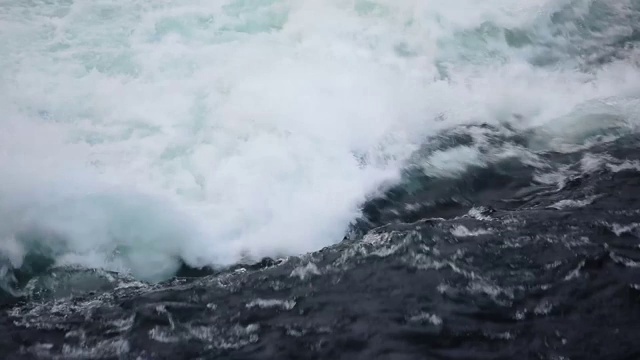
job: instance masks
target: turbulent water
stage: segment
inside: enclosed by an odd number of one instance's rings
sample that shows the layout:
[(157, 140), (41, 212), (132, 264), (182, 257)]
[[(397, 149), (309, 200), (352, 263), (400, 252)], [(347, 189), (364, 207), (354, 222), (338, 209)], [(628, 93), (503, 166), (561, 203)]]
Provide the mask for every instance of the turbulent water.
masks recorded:
[(186, 1), (117, 0), (6, 0), (0, 4), (0, 305), (0, 353), (7, 359), (218, 359), (640, 359), (640, 133), (640, 2), (636, 0), (443, 1), (427, 0), (256, 0)]

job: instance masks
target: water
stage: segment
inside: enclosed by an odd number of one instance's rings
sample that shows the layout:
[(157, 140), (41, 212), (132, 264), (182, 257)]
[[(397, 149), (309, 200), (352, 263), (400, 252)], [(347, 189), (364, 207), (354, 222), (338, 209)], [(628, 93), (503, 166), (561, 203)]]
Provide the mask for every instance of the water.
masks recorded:
[[(6, 0), (0, 7), (0, 303), (59, 301), (90, 292), (118, 294), (121, 284), (168, 287), (175, 276), (208, 274), (218, 281), (230, 269), (268, 257), (276, 259), (316, 252), (326, 247), (344, 255), (345, 273), (358, 262), (359, 247), (348, 242), (369, 240), (376, 230), (438, 218), (451, 222), (453, 236), (466, 239), (510, 233), (507, 246), (525, 246), (516, 239), (528, 236), (510, 228), (498, 230), (454, 220), (466, 216), (490, 222), (483, 209), (494, 208), (541, 231), (546, 227), (528, 212), (542, 208), (573, 212), (632, 212), (635, 203), (608, 203), (605, 191), (572, 190), (571, 181), (592, 174), (605, 183), (607, 174), (626, 174), (638, 168), (634, 144), (640, 115), (640, 2), (633, 0), (448, 1), (334, 0), (226, 0), (220, 1), (68, 0), (26, 1)], [(484, 265), (468, 264), (462, 254), (448, 259), (455, 269), (484, 274), (488, 265), (498, 267), (499, 280), (513, 268), (524, 270), (523, 262), (501, 263), (493, 254), (477, 253)], [(389, 256), (412, 268), (420, 268), (421, 241), (442, 240), (442, 234), (427, 232), (412, 247), (413, 260)], [(437, 327), (443, 308), (401, 315)], [(239, 324), (227, 319), (237, 338), (223, 340), (244, 343), (262, 330), (232, 327)], [(294, 271), (301, 280), (326, 273), (320, 265), (302, 265)], [(622, 229), (635, 225), (626, 215), (606, 220)], [(634, 192), (632, 175), (619, 183)], [(276, 304), (256, 293), (256, 304)], [(139, 294), (125, 289), (125, 296), (130, 300)], [(575, 229), (563, 226), (558, 231), (573, 234)], [(474, 254), (473, 244), (460, 245)], [(444, 274), (456, 285), (455, 274)], [(549, 224), (562, 221), (549, 215)], [(543, 268), (546, 254), (536, 264)]]
[[(636, 51), (622, 46), (637, 36), (638, 5), (635, 1), (545, 1), (520, 4), (496, 0), (478, 4), (466, 0), (444, 4), (431, 1), (230, 1), (210, 3), (199, 1), (83, 1), (5, 2), (1, 8), (0, 74), (2, 95), (0, 209), (4, 218), (0, 233), (13, 250), (3, 252), (18, 266), (33, 241), (51, 249), (57, 262), (129, 272), (143, 279), (156, 280), (170, 277), (182, 260), (192, 266), (231, 264), (243, 258), (297, 254), (337, 242), (359, 213), (362, 202), (398, 180), (399, 172), (429, 134), (463, 123), (506, 123), (522, 131), (535, 127), (548, 127), (555, 141), (607, 125), (598, 117), (605, 113), (632, 127), (637, 105), (628, 99), (639, 93), (637, 68), (627, 55), (617, 60), (617, 53)], [(462, 168), (476, 161), (474, 150), (446, 156), (436, 167)], [(599, 66), (588, 66), (594, 58), (608, 60)], [(38, 231), (37, 239), (23, 240), (32, 231)]]

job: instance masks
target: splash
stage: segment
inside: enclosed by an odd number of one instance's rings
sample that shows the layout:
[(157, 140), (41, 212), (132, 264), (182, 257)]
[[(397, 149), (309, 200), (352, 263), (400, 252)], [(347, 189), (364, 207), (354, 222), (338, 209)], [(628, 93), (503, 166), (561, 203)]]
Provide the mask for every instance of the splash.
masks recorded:
[[(58, 262), (127, 272), (146, 280), (167, 279), (184, 262), (192, 266), (232, 264), (241, 258), (294, 254), (314, 250), (341, 240), (348, 225), (360, 214), (360, 205), (384, 186), (397, 181), (408, 160), (429, 136), (463, 123), (507, 124), (516, 131), (544, 128), (545, 139), (565, 139), (600, 128), (597, 114), (612, 114), (621, 126), (636, 127), (640, 76), (633, 59), (638, 10), (634, 1), (540, 1), (524, 5), (502, 0), (483, 1), (346, 1), (228, 0), (215, 2), (189, 1), (58, 0), (35, 4), (12, 0), (0, 5), (0, 94), (0, 216), (0, 250), (11, 266), (20, 267), (25, 255), (37, 248)], [(478, 156), (470, 148), (462, 154), (441, 152), (431, 172), (452, 176)], [(586, 30), (580, 23), (596, 24)]]

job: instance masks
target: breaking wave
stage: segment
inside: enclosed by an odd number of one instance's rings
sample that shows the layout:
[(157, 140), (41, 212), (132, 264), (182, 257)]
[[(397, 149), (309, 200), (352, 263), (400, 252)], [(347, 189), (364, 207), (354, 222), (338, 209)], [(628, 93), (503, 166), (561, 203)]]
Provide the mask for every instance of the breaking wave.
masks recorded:
[[(59, 0), (35, 4), (12, 0), (1, 5), (0, 76), (0, 259), (4, 288), (10, 292), (27, 279), (57, 266), (77, 266), (115, 271), (149, 281), (167, 280), (185, 266), (226, 266), (240, 261), (312, 251), (337, 242), (359, 221), (382, 224), (379, 202), (389, 201), (395, 191), (411, 191), (411, 186), (443, 187), (485, 168), (516, 178), (518, 166), (548, 168), (551, 160), (539, 156), (540, 152), (567, 152), (636, 132), (640, 110), (640, 78), (637, 43), (640, 37), (640, 7), (635, 1), (558, 0), (516, 4), (506, 0), (477, 1), (348, 1), (226, 0), (221, 2), (118, 0), (88, 2)], [(447, 188), (445, 198), (464, 197), (459, 188)]]

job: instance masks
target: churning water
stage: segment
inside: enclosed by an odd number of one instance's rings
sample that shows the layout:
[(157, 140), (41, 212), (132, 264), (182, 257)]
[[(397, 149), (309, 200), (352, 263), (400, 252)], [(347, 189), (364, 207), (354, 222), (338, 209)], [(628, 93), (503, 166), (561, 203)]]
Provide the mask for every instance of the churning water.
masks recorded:
[[(308, 354), (310, 358), (328, 358), (380, 344), (343, 323), (338, 304), (365, 303), (373, 317), (392, 309), (409, 322), (438, 328), (416, 342), (452, 348), (431, 355), (442, 359), (480, 344), (547, 344), (552, 333), (524, 335), (512, 328), (467, 335), (473, 321), (509, 313), (515, 323), (553, 315), (558, 302), (536, 302), (554, 281), (578, 281), (584, 269), (608, 269), (609, 262), (625, 265), (616, 281), (630, 278), (636, 260), (637, 224), (637, 132), (640, 121), (640, 3), (636, 0), (449, 0), (5, 0), (0, 3), (0, 273), (3, 302), (30, 300), (0, 318), (2, 331), (22, 326), (49, 343), (14, 347), (21, 341), (0, 344), (19, 356), (105, 357), (161, 358), (146, 350), (155, 348), (131, 333), (162, 343), (195, 341), (193, 357), (262, 342), (278, 324), (231, 316), (261, 309), (303, 309), (311, 317), (296, 324), (296, 347), (264, 354)], [(221, 318), (209, 319), (218, 328), (199, 328), (189, 319), (180, 324), (177, 313), (135, 286), (168, 286), (166, 281), (204, 267), (208, 276), (193, 286), (217, 300)], [(102, 324), (128, 323), (130, 309), (144, 320), (116, 328), (117, 340), (98, 338), (92, 343), (60, 341), (78, 335), (62, 325), (73, 313), (91, 318), (96, 304), (125, 306), (122, 314), (100, 307)], [(288, 259), (286, 263), (262, 260), (278, 269), (272, 275), (241, 275), (231, 293), (216, 293), (211, 284), (229, 284), (225, 269), (266, 257)], [(410, 310), (412, 291), (404, 303), (385, 300), (384, 309), (361, 299), (392, 297), (394, 286), (438, 297)], [(333, 295), (322, 316), (302, 300), (305, 280)], [(541, 358), (581, 353), (570, 346), (602, 331), (594, 328), (591, 335), (560, 337), (553, 350), (535, 350)], [(169, 318), (171, 329), (155, 327), (157, 318), (131, 304), (152, 303)], [(259, 299), (264, 293), (288, 287), (300, 290), (297, 300)], [(356, 345), (324, 340), (321, 329), (333, 327), (337, 333), (358, 338)], [(413, 337), (378, 319), (366, 318), (381, 327), (384, 339)], [(86, 290), (112, 294), (80, 305), (67, 297)], [(337, 317), (336, 323), (300, 325), (314, 316)], [(241, 311), (229, 306), (235, 295), (248, 297)], [(603, 317), (619, 319), (640, 313), (636, 308)], [(602, 236), (607, 256), (589, 246)], [(611, 250), (624, 235), (629, 242), (621, 253)], [(466, 319), (450, 307), (467, 301)], [(529, 356), (532, 352), (506, 351), (496, 357)], [(183, 303), (200, 301), (174, 289)], [(425, 288), (401, 287), (402, 283), (424, 282)], [(46, 318), (54, 309), (65, 309), (60, 318)], [(383, 351), (358, 353), (365, 358), (377, 358)], [(393, 272), (404, 267), (412, 270), (402, 276)], [(253, 288), (255, 297), (236, 292)], [(382, 268), (389, 277), (373, 279)], [(180, 351), (178, 346), (157, 351)]]
[[(640, 83), (635, 49), (624, 45), (638, 36), (639, 6), (634, 0), (513, 1), (293, 1), (279, 0), (189, 1), (4, 1), (0, 7), (0, 109), (0, 201), (2, 252), (16, 267), (30, 251), (47, 252), (56, 262), (124, 271), (149, 281), (170, 277), (182, 261), (191, 266), (226, 265), (244, 258), (296, 254), (339, 242), (364, 201), (398, 179), (399, 172), (428, 136), (460, 124), (504, 124), (521, 131), (543, 126), (552, 134), (544, 140), (565, 143), (611, 125), (634, 127)], [(455, 173), (478, 161), (479, 152), (469, 147), (435, 157), (429, 171)]]

